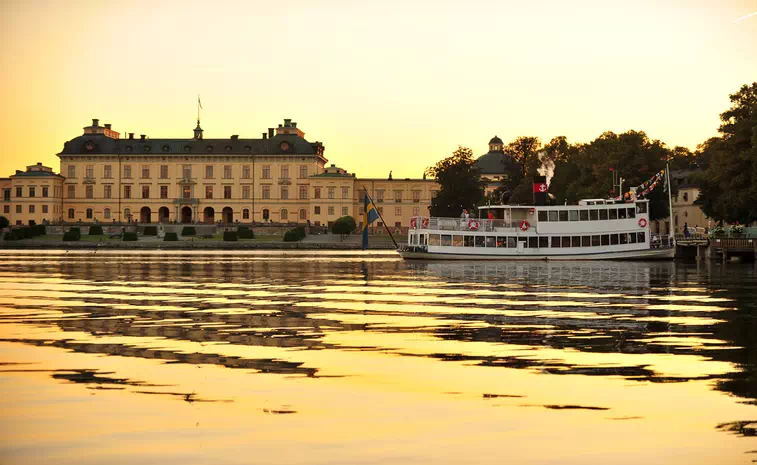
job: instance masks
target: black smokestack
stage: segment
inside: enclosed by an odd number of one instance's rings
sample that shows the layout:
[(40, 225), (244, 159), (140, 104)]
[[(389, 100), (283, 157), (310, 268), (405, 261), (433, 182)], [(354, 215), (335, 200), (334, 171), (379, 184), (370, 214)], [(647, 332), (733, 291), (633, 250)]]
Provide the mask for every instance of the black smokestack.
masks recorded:
[(548, 189), (546, 180), (546, 176), (533, 176), (533, 190), (534, 206), (542, 206), (546, 205), (546, 202), (548, 193)]

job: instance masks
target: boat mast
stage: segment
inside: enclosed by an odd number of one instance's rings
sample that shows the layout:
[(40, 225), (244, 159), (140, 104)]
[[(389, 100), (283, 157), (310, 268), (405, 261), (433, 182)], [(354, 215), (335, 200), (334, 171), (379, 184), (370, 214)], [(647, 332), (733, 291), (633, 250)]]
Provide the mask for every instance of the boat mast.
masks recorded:
[(675, 247), (675, 235), (673, 231), (673, 221), (672, 196), (672, 185), (670, 181), (669, 163), (666, 163), (666, 168), (665, 172), (668, 191), (669, 203), (669, 216), (670, 220), (669, 224), (670, 226), (669, 230), (670, 242)]

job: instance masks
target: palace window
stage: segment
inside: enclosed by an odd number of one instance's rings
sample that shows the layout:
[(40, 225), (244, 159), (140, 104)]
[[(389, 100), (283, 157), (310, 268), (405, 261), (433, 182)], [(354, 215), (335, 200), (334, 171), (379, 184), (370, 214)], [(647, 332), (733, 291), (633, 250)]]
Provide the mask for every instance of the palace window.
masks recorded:
[(211, 165), (206, 165), (205, 170), (205, 178), (209, 179), (212, 178), (213, 178), (213, 166)]
[(224, 187), (224, 199), (231, 199), (232, 197), (232, 186), (227, 185), (225, 186)]
[(93, 210), (91, 208), (87, 208), (86, 211), (86, 218), (88, 219), (92, 219), (93, 217)]
[(316, 199), (320, 199), (321, 197), (321, 188), (319, 187), (314, 187), (314, 198)]
[(299, 219), (302, 220), (306, 220), (307, 216), (307, 212), (306, 209), (300, 209), (299, 214)]
[(250, 210), (248, 209), (243, 209), (242, 214), (243, 219), (248, 220), (250, 217)]
[(104, 165), (103, 170), (103, 178), (107, 178), (106, 179), (112, 178), (112, 166), (110, 165)]
[(189, 179), (192, 177), (191, 172), (191, 165), (183, 165), (182, 168), (182, 177), (185, 179)]
[(49, 188), (47, 187), (42, 187), (42, 196), (43, 198), (47, 198), (49, 195)]
[(320, 215), (321, 211), (321, 210), (320, 206), (314, 206), (314, 215)]
[(271, 179), (270, 166), (271, 165), (264, 165), (262, 168), (262, 179)]
[(281, 199), (284, 200), (288, 200), (288, 186), (281, 186)]
[(282, 165), (281, 168), (281, 178), (284, 179), (288, 179), (289, 177), (289, 169), (288, 165)]
[(402, 214), (402, 208), (400, 207), (395, 207), (395, 215), (397, 216), (401, 216)]
[(383, 203), (384, 201), (384, 190), (382, 189), (378, 189), (380, 190), (376, 190), (376, 201), (380, 203)]
[(74, 185), (68, 185), (67, 188), (67, 198), (75, 198), (75, 194), (76, 186)]
[(349, 197), (349, 188), (347, 187), (342, 187), (341, 190), (342, 195), (342, 199), (348, 199)]
[(263, 209), (262, 212), (263, 219), (267, 221), (270, 217), (270, 213), (268, 209)]
[(36, 213), (35, 212), (35, 205), (29, 205), (29, 208), (28, 209), (30, 214)]
[(107, 199), (110, 199), (112, 195), (112, 186), (110, 185), (104, 185), (103, 188), (103, 197)]
[(224, 165), (224, 179), (231, 179), (232, 177), (232, 166), (230, 165)]
[(206, 186), (205, 187), (205, 198), (208, 199), (212, 199), (213, 197), (213, 186), (208, 185)]
[(22, 205), (16, 205), (16, 213), (22, 213)]
[(334, 208), (335, 207), (332, 206), (328, 207), (328, 215), (332, 216), (336, 213), (334, 213)]
[(167, 179), (168, 177), (168, 165), (161, 165), (160, 168), (160, 178), (163, 179)]
[(149, 179), (150, 177), (150, 169), (148, 165), (143, 165), (142, 168), (142, 172), (141, 177), (144, 179)]
[(131, 186), (129, 185), (125, 185), (124, 188), (124, 196), (122, 196), (126, 199), (130, 199), (131, 197)]
[(131, 178), (131, 166), (129, 165), (124, 165), (123, 168), (123, 177), (129, 179), (127, 178)]
[(11, 189), (7, 188), (5, 188), (3, 193), (3, 197), (6, 202), (11, 200)]
[(93, 187), (92, 185), (89, 185), (85, 186), (85, 197), (88, 199), (92, 199), (93, 197)]
[(129, 208), (125, 208), (124, 211), (124, 219), (128, 220), (126, 221), (130, 220), (131, 216), (131, 212)]
[(69, 208), (68, 211), (68, 218), (70, 219), (74, 219), (75, 217), (75, 212), (73, 208)]
[(402, 191), (400, 190), (395, 190), (394, 193), (394, 197), (395, 203), (399, 203), (402, 202)]
[(168, 197), (168, 186), (163, 185), (161, 186), (160, 187), (160, 198), (163, 199), (167, 199)]
[(142, 188), (142, 199), (149, 199), (150, 197), (150, 186), (148, 185), (143, 185)]
[(348, 214), (348, 207), (342, 207), (342, 216), (347, 216)]
[(19, 198), (23, 197), (23, 188), (19, 186), (20, 187), (16, 187), (16, 197)]
[(76, 166), (74, 165), (69, 165), (68, 168), (68, 178), (76, 178)]
[(270, 199), (270, 195), (271, 187), (270, 185), (263, 185), (262, 188), (262, 199)]
[(303, 200), (306, 199), (307, 199), (307, 186), (303, 185), (299, 186), (299, 199)]
[(287, 220), (288, 220), (288, 213), (286, 209), (282, 209), (280, 213), (280, 217), (282, 221)]
[(245, 199), (249, 199), (250, 197), (250, 187), (249, 185), (246, 185), (242, 186), (242, 198)]
[(243, 165), (242, 168), (242, 178), (245, 179), (250, 179), (251, 175), (250, 165)]
[(105, 208), (104, 211), (104, 219), (111, 219), (111, 211), (109, 208)]
[(88, 178), (93, 178), (94, 176), (94, 170), (93, 165), (86, 165), (85, 168), (85, 177)]
[(416, 190), (414, 191), (412, 191), (412, 195), (413, 203), (420, 203), (420, 196), (421, 192)]
[(419, 207), (413, 207), (413, 216), (418, 216), (420, 215), (420, 211)]
[(333, 187), (329, 187), (328, 190), (328, 198), (330, 199), (334, 199), (335, 197), (335, 188)]
[(48, 212), (48, 205), (42, 205), (42, 212), (43, 214), (47, 214)]
[(300, 165), (299, 170), (299, 177), (302, 178), (307, 178), (308, 176), (308, 169), (307, 165)]
[(29, 189), (29, 196), (30, 198), (34, 198), (36, 195), (36, 188), (32, 186), (30, 186)]
[(185, 200), (187, 200), (191, 199), (191, 186), (184, 186), (182, 195)]

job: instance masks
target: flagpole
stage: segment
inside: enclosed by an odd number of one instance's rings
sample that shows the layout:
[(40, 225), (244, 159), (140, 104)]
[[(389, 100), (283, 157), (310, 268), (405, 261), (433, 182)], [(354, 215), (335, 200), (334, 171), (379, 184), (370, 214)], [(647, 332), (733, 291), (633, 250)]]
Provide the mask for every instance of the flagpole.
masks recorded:
[(672, 232), (670, 235), (672, 239), (671, 240), (673, 246), (675, 246), (675, 236), (673, 224), (672, 194), (672, 185), (670, 179), (669, 165), (670, 164), (666, 163), (666, 168), (665, 172), (666, 176), (666, 180), (668, 189), (669, 205), (670, 225), (670, 229), (669, 233)]
[[(374, 208), (381, 219), (382, 223), (386, 226), (387, 231), (389, 234), (395, 246), (395, 248), (399, 248), (399, 247), (391, 232), (391, 231), (383, 217), (379, 209), (375, 204), (372, 199), (369, 195), (367, 190), (363, 184), (363, 187), (366, 195), (371, 203), (373, 203), (374, 207)], [(364, 225), (364, 228), (367, 228), (367, 225)]]

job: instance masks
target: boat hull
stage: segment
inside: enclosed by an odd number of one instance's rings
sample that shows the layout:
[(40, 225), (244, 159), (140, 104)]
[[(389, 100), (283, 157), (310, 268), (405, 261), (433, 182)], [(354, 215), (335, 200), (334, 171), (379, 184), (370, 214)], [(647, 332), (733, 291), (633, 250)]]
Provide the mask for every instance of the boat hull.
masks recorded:
[(403, 259), (412, 260), (501, 260), (562, 261), (587, 260), (670, 260), (674, 258), (675, 247), (653, 249), (604, 252), (589, 254), (577, 254), (547, 255), (514, 253), (510, 254), (469, 254), (397, 250)]

